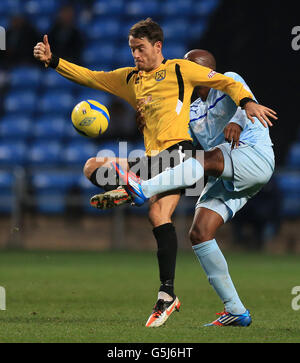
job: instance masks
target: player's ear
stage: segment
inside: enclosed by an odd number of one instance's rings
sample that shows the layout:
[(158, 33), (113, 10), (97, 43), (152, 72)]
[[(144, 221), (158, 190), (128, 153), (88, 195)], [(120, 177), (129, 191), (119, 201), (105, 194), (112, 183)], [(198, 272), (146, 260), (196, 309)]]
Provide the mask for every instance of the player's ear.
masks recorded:
[(162, 52), (162, 42), (160, 41), (156, 41), (154, 45), (155, 48), (157, 52), (158, 53)]

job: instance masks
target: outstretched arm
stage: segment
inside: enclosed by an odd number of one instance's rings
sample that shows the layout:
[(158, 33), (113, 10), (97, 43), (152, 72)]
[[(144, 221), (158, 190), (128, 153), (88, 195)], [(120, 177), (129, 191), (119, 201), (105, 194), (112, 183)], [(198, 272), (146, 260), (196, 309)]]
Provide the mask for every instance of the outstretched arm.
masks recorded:
[(241, 82), (237, 81), (232, 78), (216, 72), (193, 62), (188, 62), (187, 64), (183, 64), (185, 73), (192, 82), (193, 86), (201, 85), (217, 89), (229, 95), (236, 105), (244, 109), (249, 120), (253, 123), (255, 122), (254, 116), (262, 123), (264, 127), (271, 126), (273, 125), (269, 118), (277, 119), (276, 112), (269, 108), (259, 104), (257, 104), (252, 95), (244, 86)]
[(127, 101), (132, 107), (136, 108), (136, 98), (134, 92), (134, 88), (126, 82), (127, 75), (132, 71), (132, 67), (126, 67), (117, 69), (109, 72), (99, 71), (94, 71), (67, 61), (54, 55), (51, 51), (50, 45), (48, 41), (48, 36), (44, 34), (43, 42), (38, 42), (34, 48), (33, 54), (36, 59), (44, 63), (45, 67), (52, 67), (62, 76), (74, 82), (82, 85), (88, 87), (104, 91), (120, 97)]

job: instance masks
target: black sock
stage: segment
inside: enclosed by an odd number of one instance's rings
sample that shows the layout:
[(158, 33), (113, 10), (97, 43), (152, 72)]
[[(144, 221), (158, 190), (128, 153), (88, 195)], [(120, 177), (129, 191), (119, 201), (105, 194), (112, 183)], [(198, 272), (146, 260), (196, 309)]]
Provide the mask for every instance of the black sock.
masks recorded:
[(174, 297), (174, 283), (176, 262), (177, 250), (177, 237), (175, 229), (172, 223), (167, 223), (153, 229), (153, 233), (156, 239), (158, 248), (157, 253), (158, 262), (159, 266), (159, 272), (161, 284), (159, 291), (163, 291)]
[[(114, 190), (118, 188), (118, 185), (112, 185), (106, 184), (102, 185), (99, 176), (97, 179), (97, 175), (98, 171), (101, 167), (94, 170), (94, 171), (89, 178), (92, 183), (97, 186), (104, 189), (105, 192), (108, 191)], [(107, 179), (106, 180), (108, 179), (108, 174), (109, 170), (112, 171), (112, 169), (111, 168), (107, 168), (105, 167), (106, 171), (105, 169), (103, 176)]]

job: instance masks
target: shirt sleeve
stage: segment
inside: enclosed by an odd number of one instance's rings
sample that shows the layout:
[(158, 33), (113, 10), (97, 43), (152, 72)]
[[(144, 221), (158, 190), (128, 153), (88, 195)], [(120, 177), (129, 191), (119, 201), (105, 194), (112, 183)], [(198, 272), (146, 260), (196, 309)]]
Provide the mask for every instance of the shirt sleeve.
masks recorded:
[(245, 111), (238, 107), (236, 112), (229, 122), (227, 123), (235, 123), (239, 125), (242, 129), (242, 131), (245, 127), (247, 123), (247, 116), (245, 115)]
[(183, 67), (182, 72), (185, 78), (187, 78), (191, 83), (193, 87), (200, 86), (205, 86), (219, 90), (229, 95), (238, 107), (241, 100), (247, 97), (253, 99), (252, 94), (246, 89), (242, 83), (237, 81), (232, 78), (216, 72), (206, 67), (201, 66), (194, 62), (186, 61), (182, 63)]
[(107, 92), (120, 97), (127, 101), (131, 106), (136, 107), (135, 97), (133, 88), (128, 84), (127, 79), (128, 74), (133, 70), (129, 67), (121, 68), (108, 72), (100, 71), (93, 71), (84, 67), (71, 63), (61, 58), (60, 57), (56, 71), (64, 77), (72, 81), (82, 85), (88, 87), (96, 89)]
[[(229, 122), (230, 123), (235, 123), (239, 125), (243, 130), (248, 122), (248, 119), (244, 110), (241, 109), (241, 107), (237, 107), (236, 111), (234, 115)], [(253, 99), (256, 101), (256, 100), (253, 94), (243, 78), (238, 74), (234, 72), (226, 72), (224, 75), (234, 79), (235, 80), (242, 83), (244, 85), (245, 89), (249, 91), (251, 94)]]

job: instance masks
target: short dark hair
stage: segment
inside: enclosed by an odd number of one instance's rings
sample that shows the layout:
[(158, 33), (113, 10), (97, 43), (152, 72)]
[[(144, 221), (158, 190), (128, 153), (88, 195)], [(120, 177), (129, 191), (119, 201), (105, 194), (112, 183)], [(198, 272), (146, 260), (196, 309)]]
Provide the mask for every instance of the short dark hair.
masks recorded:
[(157, 41), (159, 41), (163, 43), (164, 38), (163, 33), (163, 31), (159, 24), (154, 21), (150, 18), (145, 19), (147, 20), (142, 20), (137, 23), (133, 25), (129, 31), (129, 36), (140, 39), (146, 37), (153, 46)]

